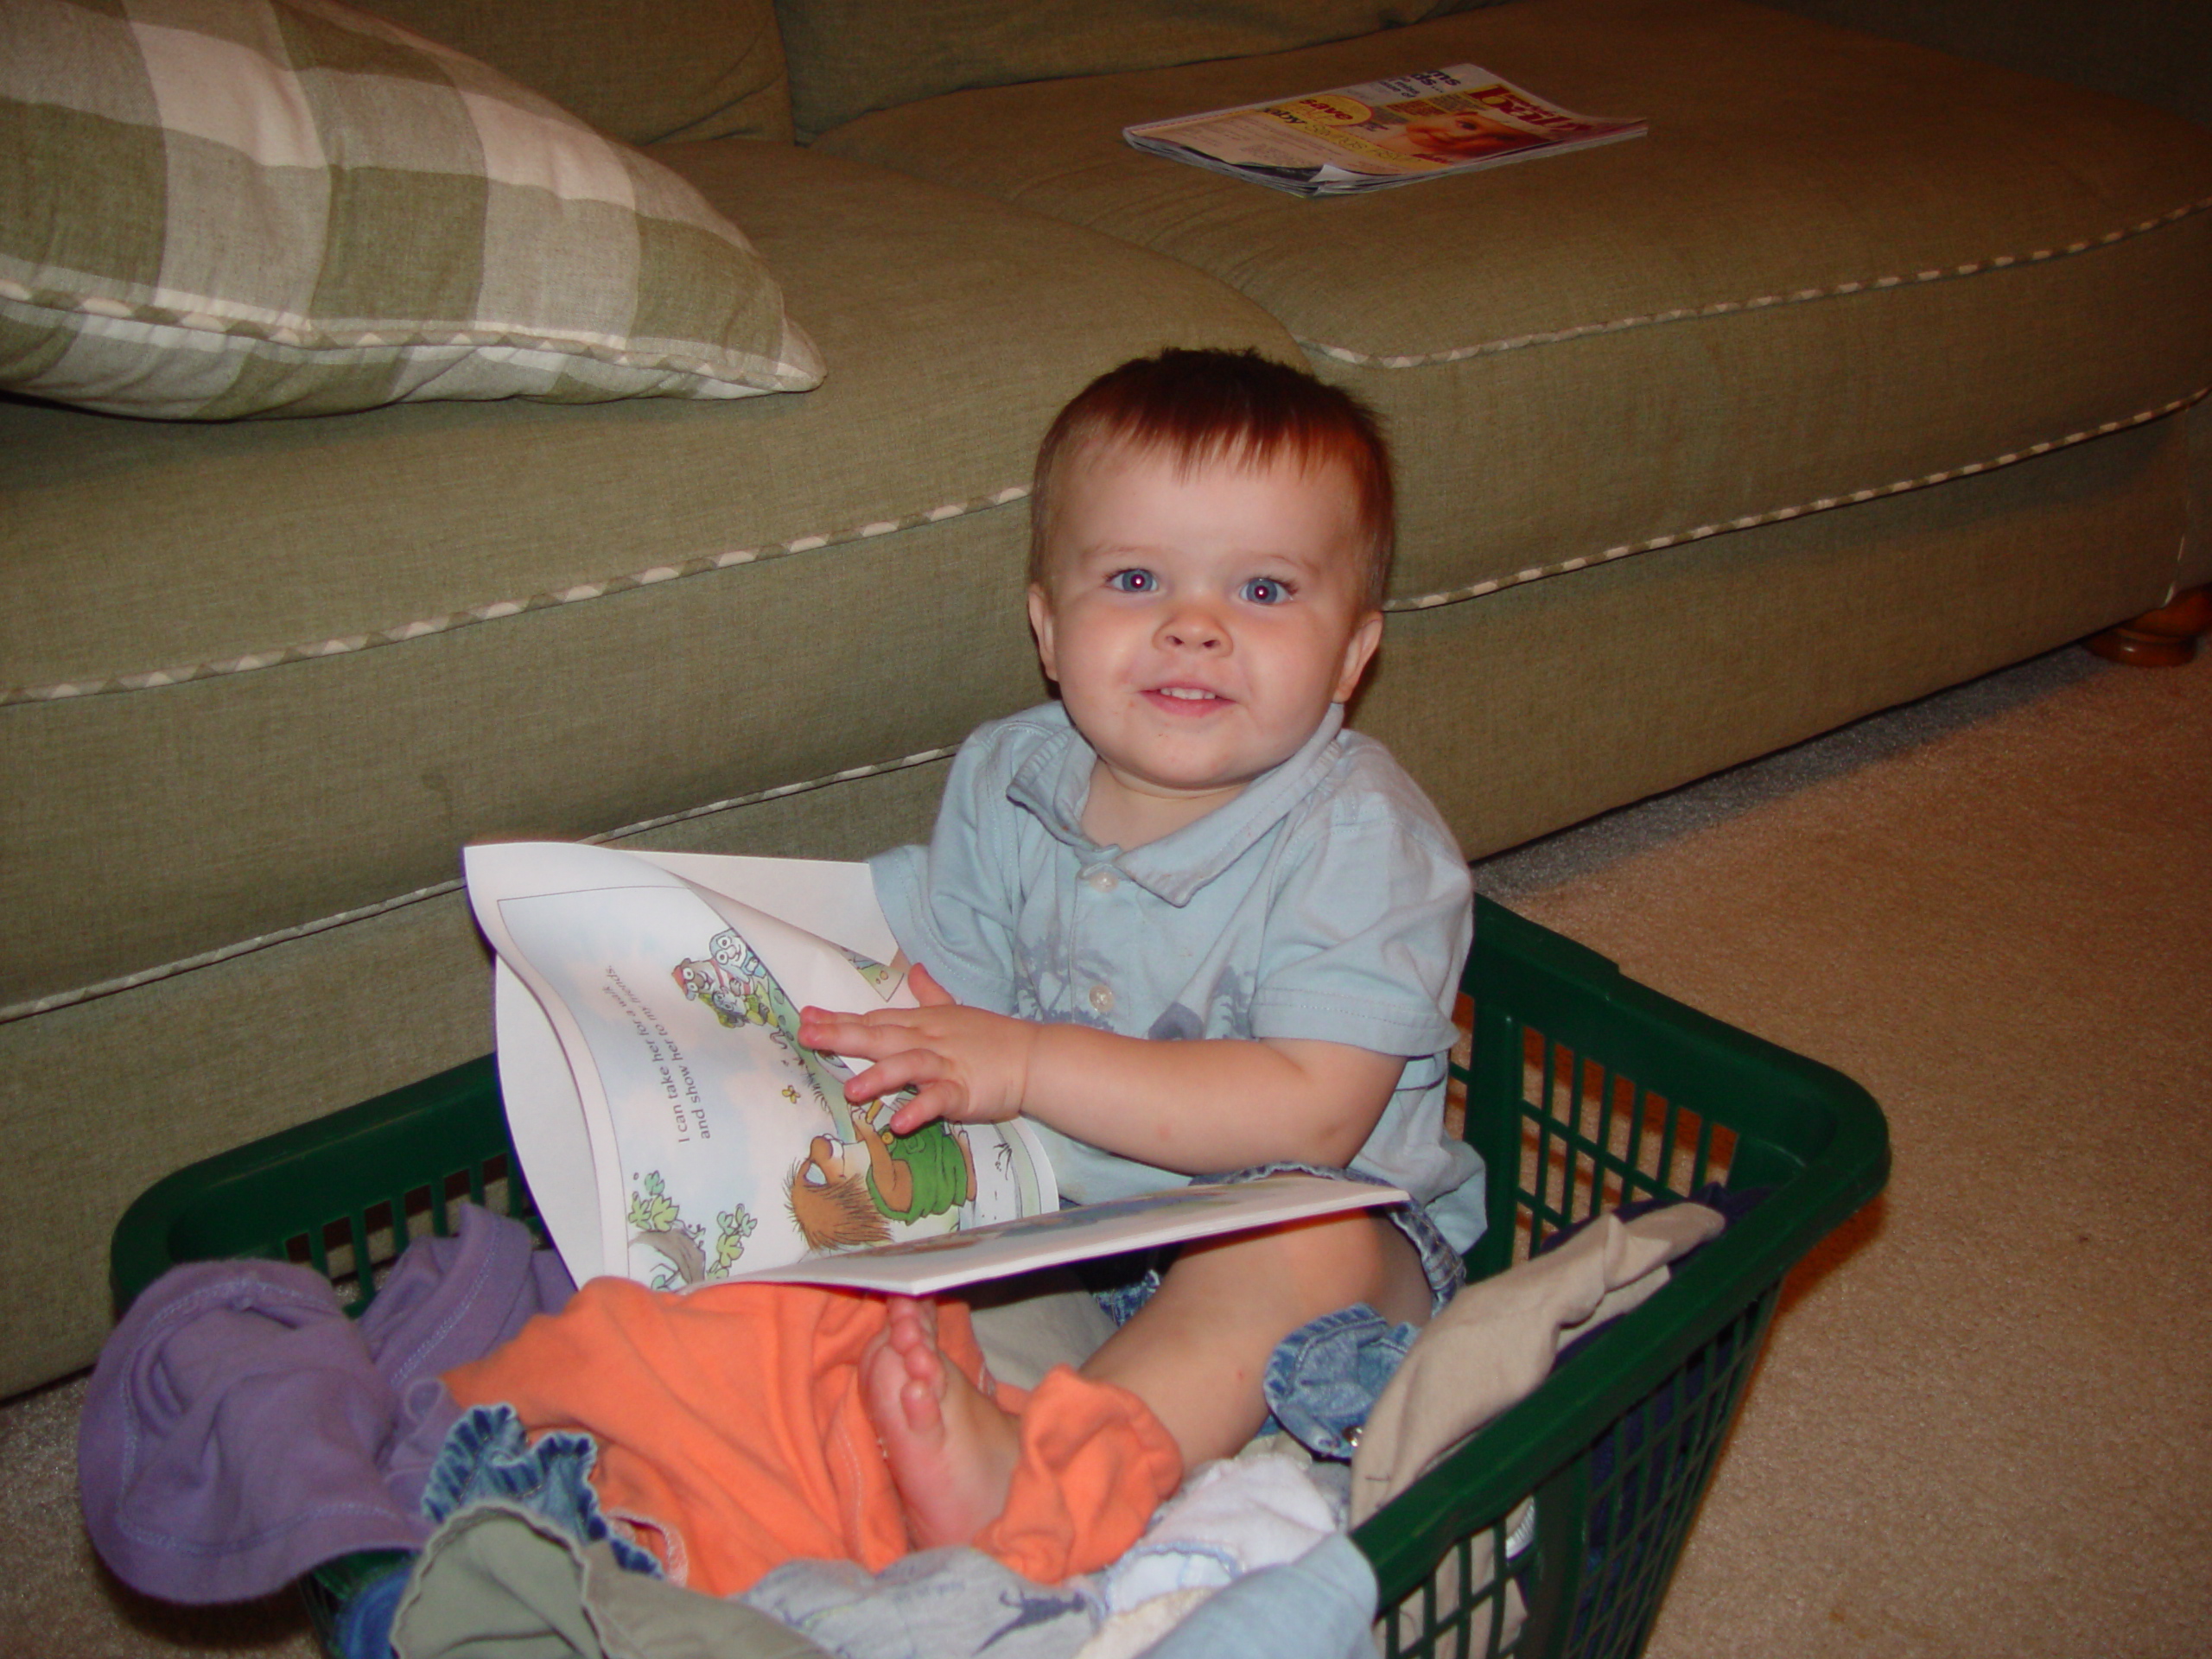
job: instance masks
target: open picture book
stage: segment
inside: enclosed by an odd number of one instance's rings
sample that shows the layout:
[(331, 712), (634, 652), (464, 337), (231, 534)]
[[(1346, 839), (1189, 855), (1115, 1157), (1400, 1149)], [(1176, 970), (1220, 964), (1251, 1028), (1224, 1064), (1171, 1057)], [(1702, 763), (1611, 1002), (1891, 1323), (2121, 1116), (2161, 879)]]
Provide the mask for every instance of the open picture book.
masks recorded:
[(863, 1065), (799, 1045), (798, 1011), (808, 1004), (844, 1012), (917, 1003), (865, 864), (635, 851), (562, 842), (473, 845), (463, 855), (469, 901), (495, 954), (494, 1008), (499, 1075), (513, 1147), (552, 1243), (576, 1281), (613, 1274), (667, 1290), (747, 1279), (793, 1281), (918, 1294), (1082, 1259), (1405, 1200), (1396, 1189), (1304, 1176), (1174, 1187), (1155, 1195), (1063, 1209), (1044, 1150), (1026, 1123), (928, 1124), (903, 1137), (887, 1128), (900, 1096), (854, 1107), (842, 1087)]

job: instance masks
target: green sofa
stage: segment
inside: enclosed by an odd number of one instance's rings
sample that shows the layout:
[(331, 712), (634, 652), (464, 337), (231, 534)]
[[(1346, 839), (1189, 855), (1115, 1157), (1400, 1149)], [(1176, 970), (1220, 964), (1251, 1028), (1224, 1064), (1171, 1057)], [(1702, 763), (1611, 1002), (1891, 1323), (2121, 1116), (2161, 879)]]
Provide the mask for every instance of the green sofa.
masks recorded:
[[(1476, 856), (2158, 608), (2212, 575), (2212, 132), (2180, 113), (1738, 0), (1525, 0), (1471, 8), (1412, 0), (390, 0), (372, 10), (487, 62), (676, 172), (748, 235), (828, 369), (818, 389), (724, 400), (415, 402), (306, 418), (155, 422), (0, 395), (0, 554), (10, 578), (0, 690), (0, 1125), (12, 1198), (0, 1247), (0, 1394), (86, 1363), (105, 1330), (105, 1240), (130, 1197), (177, 1166), (479, 1054), (490, 1046), (487, 963), (456, 886), (456, 849), (478, 836), (595, 836), (661, 847), (851, 858), (926, 830), (949, 754), (969, 728), (1044, 695), (1020, 609), (1029, 455), (1057, 405), (1104, 367), (1166, 344), (1249, 346), (1309, 365), (1382, 410), (1400, 454), (1404, 525), (1386, 645), (1354, 719), (1396, 749)], [(1128, 149), (1125, 124), (1469, 60), (1579, 110), (1649, 118), (1636, 141), (1344, 201), (1306, 202)], [(2104, 8), (2045, 10), (2119, 61)], [(2171, 69), (2145, 40), (2143, 91)]]

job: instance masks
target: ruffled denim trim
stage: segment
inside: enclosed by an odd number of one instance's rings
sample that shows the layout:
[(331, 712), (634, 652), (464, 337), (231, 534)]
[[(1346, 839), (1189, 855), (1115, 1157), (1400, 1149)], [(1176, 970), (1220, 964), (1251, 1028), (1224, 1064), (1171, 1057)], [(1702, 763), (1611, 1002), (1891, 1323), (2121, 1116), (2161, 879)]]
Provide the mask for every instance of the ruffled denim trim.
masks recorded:
[(596, 1459), (596, 1444), (588, 1433), (549, 1432), (531, 1445), (514, 1409), (505, 1403), (472, 1407), (453, 1425), (426, 1484), (422, 1509), (434, 1523), (442, 1524), (460, 1510), (482, 1500), (500, 1499), (541, 1515), (585, 1544), (606, 1541), (621, 1568), (659, 1578), (663, 1570), (652, 1554), (610, 1529), (588, 1478)]

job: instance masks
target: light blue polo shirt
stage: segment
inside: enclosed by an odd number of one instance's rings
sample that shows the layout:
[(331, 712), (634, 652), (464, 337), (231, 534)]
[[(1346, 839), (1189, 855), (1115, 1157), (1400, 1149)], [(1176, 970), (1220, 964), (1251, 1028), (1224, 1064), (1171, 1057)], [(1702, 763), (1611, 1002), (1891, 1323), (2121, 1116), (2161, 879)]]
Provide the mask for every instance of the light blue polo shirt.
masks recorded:
[[(1033, 1020), (1079, 1023), (1136, 1038), (1315, 1039), (1409, 1058), (1390, 1103), (1351, 1166), (1401, 1186), (1424, 1203), (1453, 1248), (1465, 1250), (1483, 1229), (1482, 1160), (1442, 1127), (1446, 1054), (1457, 1034), (1449, 1019), (1472, 927), (1470, 874), (1453, 838), (1424, 795), (1378, 742), (1344, 729), (1338, 706), (1299, 751), (1224, 806), (1165, 837), (1130, 851), (1092, 842), (1079, 828), (1096, 756), (1057, 702), (980, 727), (955, 758), (930, 846), (899, 847), (870, 861), (878, 898), (902, 949), (963, 1002)], [(1033, 1121), (1065, 1196), (1085, 1203), (1140, 1194), (1191, 1179), (1102, 1151)]]

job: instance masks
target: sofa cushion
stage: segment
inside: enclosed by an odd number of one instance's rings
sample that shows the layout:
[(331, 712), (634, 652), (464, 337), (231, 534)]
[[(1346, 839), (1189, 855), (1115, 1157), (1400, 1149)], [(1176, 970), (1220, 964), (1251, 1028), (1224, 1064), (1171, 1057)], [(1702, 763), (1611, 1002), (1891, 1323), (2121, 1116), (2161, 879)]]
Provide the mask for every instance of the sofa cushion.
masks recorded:
[(568, 403), (645, 396), (727, 398), (811, 387), (822, 372), (810, 340), (785, 318), (779, 288), (741, 233), (675, 175), (472, 60), (330, 0), (11, 0), (0, 22), (0, 386), (114, 413), (200, 419), (335, 413), (406, 400), (524, 397)]
[(988, 200), (791, 147), (725, 139), (655, 151), (753, 232), (808, 302), (807, 320), (838, 370), (805, 397), (698, 402), (420, 404), (309, 422), (134, 422), (0, 398), (0, 1010), (238, 948), (451, 881), (463, 841), (493, 834), (597, 835), (733, 798), (768, 798), (957, 743), (974, 725), (1042, 695), (1022, 606), (1027, 486), (1036, 442), (1062, 402), (1104, 368), (1163, 344), (1249, 346), (1295, 359), (1289, 336), (1234, 290), (1169, 259)]
[[(1730, 0), (1526, 0), (1387, 34), (1264, 59), (956, 94), (869, 116), (821, 139), (818, 147), (991, 194), (1175, 256), (1238, 287), (1285, 322), (1322, 374), (1369, 397), (1388, 416), (1400, 454), (1402, 512), (1396, 603), (1416, 606), (2001, 465), (2176, 410), (2212, 384), (2212, 133), (2160, 111)], [(1469, 60), (1580, 111), (1649, 118), (1646, 138), (1347, 200), (1312, 202), (1128, 149), (1124, 124)]]
[(613, 137), (635, 144), (742, 136), (788, 142), (792, 135), (783, 51), (772, 0), (373, 0), (366, 10), (482, 60)]
[(1499, 0), (938, 0), (919, 6), (905, 0), (776, 0), (787, 54), (795, 123), (803, 136), (813, 136), (873, 111), (965, 88), (1114, 73), (1268, 53), (1361, 35)]

